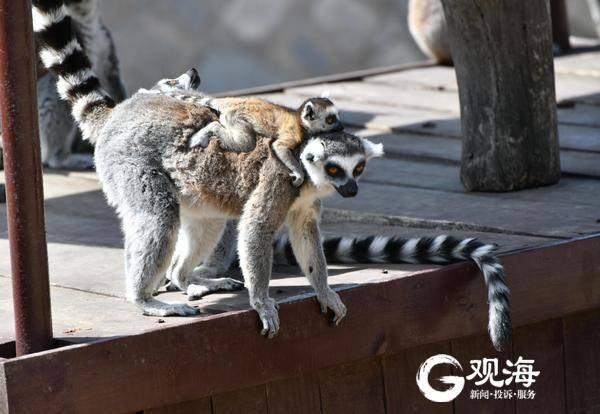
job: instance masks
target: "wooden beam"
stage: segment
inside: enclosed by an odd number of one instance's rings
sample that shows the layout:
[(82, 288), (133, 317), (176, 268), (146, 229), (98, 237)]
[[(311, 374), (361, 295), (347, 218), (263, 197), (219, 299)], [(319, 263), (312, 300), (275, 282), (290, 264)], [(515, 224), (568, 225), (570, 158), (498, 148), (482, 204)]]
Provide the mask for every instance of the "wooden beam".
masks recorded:
[(444, 0), (443, 4), (448, 24), (450, 42), (456, 70), (461, 108), (463, 142), (461, 179), (466, 189), (474, 191), (508, 191), (553, 184), (559, 181), (560, 171), (552, 48), (552, 34), (549, 2), (545, 0), (504, 0), (500, 1)]
[[(259, 321), (254, 311), (234, 312), (218, 315), (177, 327), (167, 327), (128, 337), (109, 339), (90, 344), (72, 346), (0, 362), (0, 387), (0, 407), (7, 404), (14, 413), (29, 412), (60, 413), (65, 412), (130, 412), (193, 400), (214, 394), (257, 385), (375, 356), (393, 354), (414, 346), (485, 333), (487, 321), (486, 295), (481, 276), (474, 266), (463, 263), (423, 272), (382, 283), (370, 284), (342, 291), (341, 295), (349, 310), (348, 318), (338, 327), (331, 327), (313, 298), (282, 304), (280, 311), (282, 329), (276, 338), (269, 340), (259, 335)], [(600, 289), (595, 288), (600, 277), (600, 236), (562, 243), (545, 248), (511, 254), (503, 257), (511, 290), (512, 314), (515, 327), (560, 317), (571, 313), (600, 307)]]

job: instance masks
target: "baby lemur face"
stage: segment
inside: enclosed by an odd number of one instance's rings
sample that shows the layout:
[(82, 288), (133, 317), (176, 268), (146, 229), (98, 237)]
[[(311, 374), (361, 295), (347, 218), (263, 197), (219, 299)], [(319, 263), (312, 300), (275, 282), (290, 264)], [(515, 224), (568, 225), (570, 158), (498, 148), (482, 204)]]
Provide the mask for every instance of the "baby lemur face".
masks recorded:
[(343, 126), (339, 119), (339, 113), (332, 101), (327, 98), (320, 97), (318, 98), (311, 98), (305, 101), (300, 107), (301, 121), (303, 126), (309, 134), (315, 134), (323, 132), (334, 132), (343, 130)]
[(163, 92), (183, 91), (188, 90), (198, 90), (201, 80), (197, 71), (195, 68), (192, 68), (179, 77), (172, 79), (166, 78), (159, 81), (153, 86), (151, 90)]
[(346, 133), (324, 133), (310, 137), (302, 150), (300, 156), (301, 161), (312, 183), (320, 190), (334, 189), (344, 197), (354, 197), (358, 191), (358, 181), (362, 175), (367, 161), (373, 158), (383, 156), (383, 145), (374, 143), (366, 139)]

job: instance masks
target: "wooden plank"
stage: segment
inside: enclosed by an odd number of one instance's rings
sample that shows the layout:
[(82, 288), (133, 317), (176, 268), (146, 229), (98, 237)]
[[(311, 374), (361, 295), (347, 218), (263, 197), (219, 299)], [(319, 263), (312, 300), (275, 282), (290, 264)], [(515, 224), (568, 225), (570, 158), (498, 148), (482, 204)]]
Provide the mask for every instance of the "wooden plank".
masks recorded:
[(406, 84), (395, 86), (374, 83), (370, 84), (365, 82), (342, 82), (338, 83), (331, 83), (286, 89), (285, 93), (305, 97), (318, 96), (325, 90), (329, 91), (331, 99), (335, 102), (342, 101), (352, 101), (390, 106), (394, 107), (423, 109), (435, 112), (458, 114), (460, 110), (458, 95), (454, 92), (441, 91), (433, 93), (420, 87)]
[[(359, 128), (369, 128), (382, 131), (404, 132), (439, 136), (460, 139), (462, 135), (459, 108), (439, 92), (423, 90), (409, 90), (384, 85), (387, 92), (379, 91), (381, 85), (375, 84), (375, 93), (387, 93), (383, 96), (373, 96), (372, 85), (356, 82), (335, 84), (330, 91), (331, 97), (341, 111), (341, 119), (348, 125)], [(563, 108), (558, 115), (565, 114), (565, 123), (558, 126), (560, 149), (600, 152), (600, 142), (596, 139), (600, 133), (598, 128), (600, 116), (600, 108), (583, 104), (580, 116), (577, 104), (574, 108)], [(315, 86), (304, 88), (288, 90), (285, 95), (264, 95), (265, 99), (290, 106), (297, 106), (305, 97), (317, 95), (318, 90), (325, 91), (329, 85)], [(435, 105), (432, 109), (423, 106), (430, 102)], [(407, 100), (410, 104), (398, 103), (399, 100)]]
[(321, 392), (321, 405), (323, 414), (342, 414), (385, 413), (383, 378), (380, 358), (376, 358), (319, 372), (319, 380)]
[[(564, 317), (564, 350), (566, 382), (567, 413), (600, 412), (600, 352), (600, 308), (592, 311), (570, 316)], [(590, 273), (589, 280), (590, 284), (589, 289), (598, 289), (598, 279), (593, 279)], [(583, 263), (583, 266), (589, 266), (591, 263)]]
[[(363, 80), (370, 84), (374, 83), (388, 85), (398, 88), (408, 89), (410, 84), (436, 92), (445, 91), (458, 92), (454, 67), (436, 67), (420, 68), (367, 77)], [(555, 65), (557, 73), (555, 80), (557, 101), (573, 100), (577, 102), (598, 105), (600, 101), (599, 93), (600, 89), (600, 77), (578, 76), (570, 74), (562, 74), (564, 66), (564, 57), (555, 59)], [(581, 59), (585, 55), (581, 55), (576, 59)]]
[[(425, 413), (438, 414), (453, 413), (453, 403), (435, 403), (425, 398), (416, 385), (416, 375), (421, 364), (425, 362), (429, 357), (439, 354), (447, 354), (451, 352), (449, 342), (442, 342), (408, 349), (398, 354), (382, 357), (386, 402), (386, 409), (388, 413)], [(451, 370), (449, 366), (440, 365), (433, 368), (429, 376), (431, 384), (435, 384), (435, 379), (442, 376), (451, 375)]]
[(365, 77), (380, 74), (388, 73), (417, 68), (433, 66), (435, 63), (431, 61), (419, 61), (386, 66), (382, 67), (339, 73), (299, 80), (284, 82), (276, 84), (223, 92), (215, 94), (215, 96), (239, 96), (278, 92), (288, 88), (302, 86), (317, 84), (321, 84), (327, 82), (337, 82), (361, 79)]
[(559, 124), (567, 124), (584, 126), (596, 128), (600, 128), (600, 107), (596, 105), (591, 105), (573, 101), (564, 101), (558, 105), (557, 111)]
[(142, 414), (213, 414), (212, 412), (211, 397), (207, 397), (201, 399), (174, 404), (162, 407), (153, 408), (144, 410)]
[[(108, 339), (94, 343), (67, 347), (0, 362), (9, 393), (7, 402), (15, 412), (125, 412), (177, 403), (246, 387), (250, 387), (307, 372), (401, 351), (408, 348), (464, 336), (485, 334), (487, 322), (487, 298), (481, 276), (472, 265), (456, 264), (400, 278), (341, 291), (340, 296), (350, 311), (340, 327), (330, 327), (328, 318), (320, 314), (314, 297), (280, 305), (281, 331), (273, 340), (258, 336), (259, 322), (253, 310), (212, 316), (179, 326), (160, 328), (129, 337)], [(535, 250), (505, 255), (503, 259), (511, 291), (512, 319), (516, 327), (559, 317), (566, 314), (600, 307), (600, 264), (597, 253), (600, 249), (600, 237), (569, 242)]]
[(265, 385), (261, 385), (220, 394), (214, 395), (212, 399), (213, 414), (237, 414), (241, 413), (254, 414), (267, 414), (268, 410)]
[[(499, 388), (494, 387), (491, 383), (487, 382), (481, 385), (476, 385), (474, 382), (482, 378), (475, 378), (472, 380), (466, 381), (464, 389), (454, 401), (455, 411), (457, 414), (464, 413), (473, 413), (490, 414), (494, 413), (503, 414), (515, 412), (515, 399), (494, 399), (494, 391), (498, 389), (507, 390), (515, 389), (513, 384)], [(468, 376), (474, 371), (470, 364), (470, 360), (482, 360), (485, 358), (498, 358), (499, 375), (493, 377), (497, 380), (502, 380), (501, 368), (507, 359), (513, 359), (512, 344), (509, 343), (506, 350), (500, 353), (495, 350), (491, 345), (489, 339), (485, 336), (475, 336), (477, 337), (462, 338), (451, 341), (451, 354), (462, 364), (464, 376)], [(486, 390), (490, 392), (490, 398), (474, 398), (471, 394), (471, 390)]]
[[(393, 185), (435, 190), (463, 194), (467, 193), (459, 180), (459, 166), (440, 163), (385, 158), (378, 161), (374, 168), (366, 168), (360, 183), (371, 183)], [(573, 177), (564, 177), (557, 185), (541, 187), (532, 191), (525, 191), (506, 193), (479, 193), (478, 195), (492, 199), (523, 200), (546, 204), (550, 210), (554, 204), (565, 204), (573, 207), (581, 205), (600, 206), (600, 199), (597, 195), (600, 191), (600, 180), (592, 180)]]
[(418, 68), (367, 77), (363, 81), (370, 83), (379, 83), (397, 86), (408, 84), (418, 85), (425, 89), (437, 91), (453, 91), (457, 92), (458, 88), (455, 71), (453, 67), (441, 66), (432, 66), (434, 67)]
[(593, 78), (600, 78), (600, 51), (596, 50), (592, 52), (578, 54), (574, 54), (562, 56), (555, 59), (555, 71), (557, 74), (561, 74), (581, 76)]
[[(442, 137), (402, 133), (398, 134), (383, 134), (379, 131), (373, 130), (358, 130), (356, 134), (372, 139), (377, 142), (383, 142), (387, 156), (429, 160), (442, 161), (458, 164), (461, 154), (461, 141)], [(567, 150), (561, 150), (561, 168), (564, 173), (594, 177), (600, 177), (600, 155), (596, 153), (583, 152)]]
[(459, 223), (480, 231), (491, 228), (498, 232), (545, 237), (567, 238), (600, 232), (600, 226), (597, 207), (581, 205), (577, 207), (577, 214), (573, 214), (573, 206), (566, 204), (554, 204), (551, 209), (543, 210), (542, 204), (530, 201), (481, 195), (477, 193), (455, 193), (433, 190), (372, 183), (360, 183), (358, 195), (350, 201), (335, 197), (325, 199), (324, 206), (363, 213), (374, 213), (389, 216), (406, 217)]
[(555, 319), (550, 321), (515, 329), (513, 337), (513, 362), (520, 356), (528, 360), (534, 360), (534, 370), (539, 371), (540, 375), (536, 377), (536, 381), (531, 387), (527, 388), (522, 385), (515, 384), (515, 390), (531, 390), (535, 392), (535, 399), (516, 399), (516, 413), (563, 413), (565, 409), (565, 373), (563, 355), (563, 329), (562, 320)]
[(289, 414), (320, 413), (321, 409), (319, 379), (317, 374), (313, 373), (273, 382), (267, 384), (267, 394), (268, 410), (269, 414)]

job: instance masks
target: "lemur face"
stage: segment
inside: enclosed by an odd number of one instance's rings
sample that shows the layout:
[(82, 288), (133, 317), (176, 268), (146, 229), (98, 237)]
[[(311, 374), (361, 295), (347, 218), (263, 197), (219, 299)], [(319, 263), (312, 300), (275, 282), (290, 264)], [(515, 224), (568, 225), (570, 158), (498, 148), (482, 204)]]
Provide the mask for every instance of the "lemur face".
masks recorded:
[(161, 80), (155, 84), (152, 90), (157, 90), (161, 92), (166, 92), (186, 90), (198, 90), (201, 80), (197, 71), (195, 68), (192, 68), (177, 78), (173, 79), (166, 78)]
[(301, 119), (303, 127), (311, 134), (315, 134), (325, 132), (338, 132), (343, 130), (343, 126), (339, 118), (339, 113), (332, 101), (327, 98), (311, 98), (305, 101), (300, 107)]
[(365, 168), (366, 162), (372, 158), (383, 156), (383, 145), (374, 143), (366, 139), (342, 132), (316, 135), (310, 138), (302, 150), (300, 156), (301, 161), (312, 183), (320, 190), (335, 190), (344, 197), (354, 197), (358, 191), (358, 182)]

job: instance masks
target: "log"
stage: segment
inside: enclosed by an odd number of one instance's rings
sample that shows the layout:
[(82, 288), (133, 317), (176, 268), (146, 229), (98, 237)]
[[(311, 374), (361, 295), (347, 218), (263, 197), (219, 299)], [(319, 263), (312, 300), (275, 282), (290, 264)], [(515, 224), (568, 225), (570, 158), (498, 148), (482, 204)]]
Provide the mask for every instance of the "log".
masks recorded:
[(461, 170), (461, 182), (469, 191), (510, 191), (557, 183), (560, 177), (560, 170), (552, 47), (552, 32), (549, 1), (545, 0), (442, 0), (448, 24), (449, 38), (458, 80), (463, 140)]

